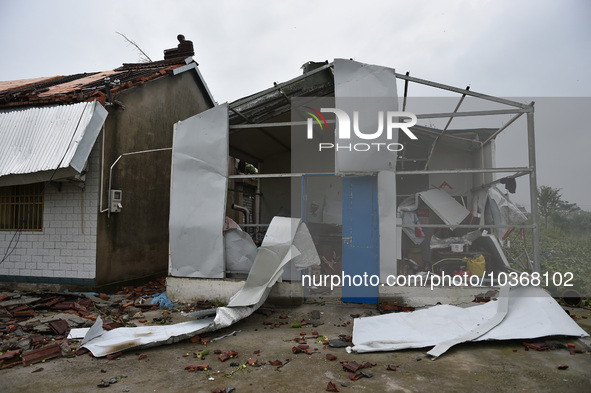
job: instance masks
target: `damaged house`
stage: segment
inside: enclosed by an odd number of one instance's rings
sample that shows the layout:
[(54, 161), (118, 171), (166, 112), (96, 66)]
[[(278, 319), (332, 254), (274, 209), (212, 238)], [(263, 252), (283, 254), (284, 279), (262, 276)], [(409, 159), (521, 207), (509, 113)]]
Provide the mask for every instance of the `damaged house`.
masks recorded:
[[(224, 218), (231, 215), (255, 240), (262, 237), (274, 216), (297, 217), (308, 226), (322, 263), (303, 272), (286, 268), (281, 296), (302, 297), (330, 287), (347, 302), (377, 303), (380, 298), (397, 294), (400, 289), (387, 280), (417, 274), (428, 280), (439, 273), (477, 275), (485, 286), (494, 284), (495, 274), (512, 270), (500, 246), (513, 228), (531, 230), (534, 249), (533, 268), (539, 271), (533, 106), (401, 74), (390, 68), (340, 59), (330, 63), (306, 63), (301, 76), (236, 101), (219, 106), (175, 125), (170, 229), (171, 257), (167, 284), (170, 297), (182, 301), (214, 296), (225, 300), (238, 290), (252, 263), (246, 251), (254, 246), (232, 242), (236, 249), (223, 239)], [(521, 167), (497, 167), (495, 161), (495, 138), (521, 117), (522, 131), (528, 142), (522, 147), (529, 164)], [(526, 224), (526, 218), (506, 196), (523, 176), (530, 190), (533, 223)], [(445, 99), (443, 105), (407, 96), (413, 86), (457, 95)], [(341, 278), (340, 282), (302, 280), (302, 273), (317, 277)], [(241, 163), (241, 171), (226, 163), (226, 155)], [(194, 163), (201, 161), (188, 171), (185, 158), (192, 155)], [(227, 254), (240, 256), (231, 260), (224, 256), (224, 245)], [(497, 118), (494, 127), (484, 119)], [(470, 120), (469, 126), (459, 127), (463, 120)], [(361, 281), (364, 274), (374, 281)], [(192, 200), (202, 201), (197, 207)]]
[(179, 35), (179, 46), (164, 51), (164, 60), (144, 63), (127, 64), (110, 71), (0, 82), (0, 281), (78, 285), (93, 287), (166, 273), (168, 261), (168, 229), (170, 168), (173, 124), (214, 106), (214, 101), (193, 58), (193, 44)]

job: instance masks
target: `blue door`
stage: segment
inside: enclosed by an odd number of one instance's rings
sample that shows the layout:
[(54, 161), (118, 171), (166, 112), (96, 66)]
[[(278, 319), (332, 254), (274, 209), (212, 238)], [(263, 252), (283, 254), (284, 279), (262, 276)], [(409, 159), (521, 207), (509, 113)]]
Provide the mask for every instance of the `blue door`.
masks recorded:
[(370, 276), (379, 276), (379, 224), (377, 190), (377, 176), (363, 176), (361, 177), (344, 177), (342, 185), (343, 194), (343, 253), (342, 260), (343, 274), (345, 278), (342, 289), (342, 297), (345, 302), (372, 304), (377, 304), (378, 298), (378, 285), (370, 285)]

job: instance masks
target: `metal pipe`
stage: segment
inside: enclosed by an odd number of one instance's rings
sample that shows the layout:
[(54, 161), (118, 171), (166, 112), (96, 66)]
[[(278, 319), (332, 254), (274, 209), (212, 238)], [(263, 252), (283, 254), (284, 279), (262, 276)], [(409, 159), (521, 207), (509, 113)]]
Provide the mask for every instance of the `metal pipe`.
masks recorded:
[[(417, 227), (426, 228), (470, 228), (474, 229), (487, 228), (495, 229), (493, 228), (506, 228), (507, 225), (479, 224), (466, 224), (448, 225), (443, 223), (439, 224), (422, 224), (398, 224), (395, 226), (402, 228), (413, 228)], [(532, 229), (534, 225), (511, 225), (512, 228), (522, 229)]]
[[(408, 86), (409, 82), (406, 78), (404, 88), (404, 93), (403, 106), (402, 111), (404, 112), (406, 108), (407, 98), (408, 90)], [(409, 75), (409, 72), (407, 70), (406, 74), (407, 78)]]
[[(424, 169), (427, 170), (439, 138), (443, 135), (448, 128), (452, 121), (454, 117), (452, 114), (449, 119), (447, 123), (444, 128), (435, 139), (431, 147), (427, 160), (425, 164)], [(453, 113), (457, 113), (466, 96), (464, 93), (461, 97), (454, 110)], [(466, 91), (468, 91), (470, 86), (466, 86)], [(405, 81), (406, 84), (409, 81)], [(484, 165), (484, 163), (481, 164)]]
[(125, 156), (132, 155), (147, 153), (153, 152), (164, 151), (172, 150), (172, 148), (161, 148), (157, 149), (146, 150), (140, 151), (121, 154), (114, 162), (111, 166), (110, 168), (109, 177), (109, 186), (108, 190), (109, 194), (108, 207), (107, 211), (108, 213), (108, 218), (110, 218), (111, 194), (112, 176), (112, 172), (115, 165), (119, 162), (121, 158)]
[[(437, 174), (460, 174), (465, 173), (469, 174), (488, 173), (520, 172), (530, 173), (532, 170), (527, 167), (505, 167), (501, 168), (458, 169), (419, 170), (407, 171), (397, 171), (395, 175), (414, 175)], [(277, 174), (264, 174), (242, 175), (234, 175), (228, 176), (228, 179), (250, 179), (273, 178), (299, 177), (307, 175), (332, 176), (336, 175), (333, 173), (279, 173)]]
[(250, 211), (246, 208), (242, 206), (237, 205), (233, 203), (231, 206), (232, 210), (235, 210), (243, 213), (244, 214), (245, 224), (248, 225), (249, 223)]
[(478, 111), (452, 112), (435, 113), (421, 114), (415, 114), (418, 119), (426, 119), (454, 117), (460, 117), (483, 116), (502, 115), (523, 113), (527, 113), (529, 111), (526, 109), (502, 109), (500, 110), (486, 110)]
[(102, 137), (102, 143), (101, 164), (101, 174), (100, 183), (101, 181), (100, 192), (99, 213), (103, 213), (109, 211), (109, 206), (107, 209), (103, 209), (103, 204), (104, 182), (104, 169), (105, 141), (105, 125), (103, 122)]
[(528, 148), (528, 153), (529, 167), (532, 169), (530, 173), (530, 194), (531, 212), (533, 228), (532, 231), (532, 242), (534, 263), (533, 267), (535, 272), (540, 272), (541, 268), (540, 257), (541, 259), (541, 254), (539, 244), (538, 210), (537, 197), (537, 190), (536, 165), (535, 144), (534, 121), (534, 102), (530, 103), (531, 111), (527, 113)]
[(484, 94), (466, 90), (447, 85), (413, 77), (406, 75), (395, 73), (396, 77), (401, 79), (406, 80), (417, 83), (458, 93), (476, 97), (487, 100), (504, 104), (520, 108), (527, 108), (528, 105), (513, 101)]
[(505, 168), (492, 168), (470, 169), (453, 169), (431, 170), (402, 171), (399, 171), (395, 174), (400, 175), (414, 175), (437, 174), (453, 174), (470, 173), (474, 174), (483, 173), (490, 173), (513, 172), (517, 172), (524, 171), (529, 173), (531, 171), (530, 168), (524, 167), (507, 167)]

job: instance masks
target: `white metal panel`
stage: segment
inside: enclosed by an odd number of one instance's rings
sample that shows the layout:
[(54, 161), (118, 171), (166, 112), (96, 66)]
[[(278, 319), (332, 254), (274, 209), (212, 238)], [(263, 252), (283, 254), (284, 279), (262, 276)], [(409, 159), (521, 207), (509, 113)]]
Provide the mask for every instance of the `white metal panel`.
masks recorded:
[(382, 283), (386, 282), (388, 275), (397, 275), (397, 260), (399, 245), (399, 236), (397, 236), (396, 194), (396, 175), (394, 171), (380, 171), (378, 174), (378, 196), (379, 218), (379, 235), (380, 257), (380, 278)]
[(170, 235), (170, 274), (178, 277), (224, 278), (224, 255), (223, 228), (225, 220), (228, 167), (228, 111), (227, 104), (223, 104), (189, 118), (176, 124), (174, 131), (171, 185), (169, 229)]
[[(395, 112), (398, 108), (396, 82), (396, 77), (393, 69), (379, 66), (366, 64), (344, 59), (334, 59), (335, 94), (335, 106), (350, 115), (350, 119), (353, 123), (353, 113), (358, 111), (360, 129), (368, 132), (378, 130), (378, 112)], [(352, 131), (349, 139), (340, 139), (338, 130), (341, 125), (337, 121), (337, 130), (334, 143), (345, 147), (343, 148), (335, 148), (335, 172), (340, 175), (353, 174), (365, 175), (374, 173), (384, 170), (392, 170), (396, 168), (397, 151), (390, 151), (385, 146), (398, 143), (398, 133), (396, 128), (391, 139), (387, 139), (387, 133), (384, 128), (382, 134), (373, 139), (362, 139)], [(371, 151), (362, 151), (356, 150), (355, 145), (364, 150), (364, 143), (374, 147)], [(382, 147), (378, 150), (375, 145), (380, 143)], [(346, 148), (350, 143), (351, 149)]]
[[(108, 113), (97, 101), (47, 107), (38, 107), (8, 111), (0, 113), (0, 177), (22, 175), (71, 167), (78, 172), (81, 172)], [(5, 181), (1, 184), (7, 185)]]
[(418, 193), (425, 203), (448, 225), (458, 225), (468, 216), (470, 212), (460, 204), (451, 196), (441, 189), (433, 189)]
[[(476, 306), (465, 308), (448, 305), (438, 305), (430, 308), (407, 313), (400, 313), (354, 319), (352, 351), (361, 352), (392, 351), (409, 348), (419, 348), (442, 345), (438, 349), (428, 353), (434, 356), (440, 356), (451, 345), (469, 340), (474, 341), (526, 339), (557, 335), (580, 337), (589, 336), (562, 308), (549, 294), (539, 287), (511, 287), (509, 293), (501, 299)], [(497, 319), (495, 315), (505, 316)]]

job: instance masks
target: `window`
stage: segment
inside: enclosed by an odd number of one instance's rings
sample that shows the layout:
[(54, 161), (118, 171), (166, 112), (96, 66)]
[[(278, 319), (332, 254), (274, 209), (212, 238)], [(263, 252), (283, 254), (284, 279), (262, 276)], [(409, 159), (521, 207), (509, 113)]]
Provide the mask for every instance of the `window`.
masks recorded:
[(0, 230), (6, 230), (41, 231), (43, 228), (43, 215), (44, 183), (31, 184), (0, 187)]

